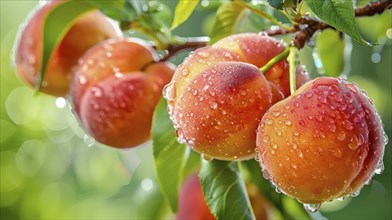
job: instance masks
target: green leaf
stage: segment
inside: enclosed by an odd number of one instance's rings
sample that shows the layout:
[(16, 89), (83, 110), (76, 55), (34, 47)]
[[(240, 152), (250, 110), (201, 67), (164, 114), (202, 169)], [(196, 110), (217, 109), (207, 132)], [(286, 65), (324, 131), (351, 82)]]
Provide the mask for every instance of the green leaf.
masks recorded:
[(125, 20), (129, 20), (131, 11), (127, 10), (126, 11), (126, 7), (125, 0), (116, 0), (104, 1), (88, 0), (88, 2), (89, 2), (95, 6), (100, 10), (107, 16), (121, 22)]
[(285, 7), (296, 7), (297, 5), (297, 0), (268, 0), (268, 2), (270, 5), (272, 7), (279, 10), (283, 9)]
[(47, 64), (55, 48), (56, 48), (77, 18), (90, 11), (96, 8), (95, 6), (88, 2), (80, 1), (67, 1), (55, 7), (47, 16), (44, 23), (43, 34), (43, 56), (41, 66), (40, 76), (36, 86), (38, 91), (41, 87), (43, 81), (47, 66)]
[(189, 150), (189, 153), (187, 159), (186, 157), (186, 162), (183, 168), (183, 172), (182, 173), (184, 177), (187, 176), (188, 176), (196, 172), (199, 172), (201, 165), (201, 155), (198, 153), (192, 150)]
[(378, 14), (371, 16), (358, 17), (357, 19), (357, 23), (359, 27), (361, 34), (363, 35), (365, 39), (370, 41), (372, 42), (376, 42), (382, 44), (381, 42), (386, 38), (386, 33), (388, 29), (392, 27), (392, 10), (388, 10), (381, 13), (383, 14)]
[(220, 39), (238, 32), (238, 30), (241, 26), (241, 23), (248, 14), (249, 10), (239, 3), (235, 2), (227, 2), (222, 4), (217, 11), (215, 22), (211, 34), (211, 43), (213, 43)]
[(324, 70), (326, 75), (334, 77), (341, 75), (344, 69), (345, 65), (345, 42), (343, 36), (341, 36), (339, 32), (329, 29), (328, 29), (319, 33), (316, 38), (316, 48)]
[(217, 219), (255, 219), (243, 180), (239, 172), (238, 163), (215, 160), (209, 162), (203, 161), (200, 173), (200, 178), (204, 196), (207, 203), (211, 211)]
[(199, 2), (199, 0), (179, 0), (179, 2), (176, 7), (173, 21), (170, 29), (173, 30), (188, 19), (198, 4)]
[(178, 194), (181, 178), (182, 180), (182, 172), (186, 159), (190, 149), (183, 145), (177, 142), (174, 128), (167, 112), (167, 105), (166, 100), (162, 98), (155, 111), (153, 119), (152, 128), (153, 152), (156, 172), (163, 194), (169, 203), (173, 212), (177, 212), (178, 200)]
[(279, 10), (283, 8), (283, 6), (284, 0), (268, 0), (268, 2), (270, 5), (272, 7)]
[(361, 43), (371, 45), (371, 44), (365, 41), (360, 34), (357, 25), (355, 21), (355, 17), (353, 0), (307, 0), (307, 4), (316, 15), (322, 20), (328, 24), (332, 26), (338, 30), (350, 36), (357, 41)]
[(265, 179), (262, 175), (261, 169), (257, 161), (253, 160), (246, 161), (242, 161), (241, 164), (244, 168), (246, 179), (250, 182), (256, 185), (258, 189), (279, 212), (282, 215), (283, 219), (297, 219), (308, 220), (312, 219), (312, 218), (299, 202), (287, 196), (282, 193), (277, 193), (275, 189), (269, 181)]

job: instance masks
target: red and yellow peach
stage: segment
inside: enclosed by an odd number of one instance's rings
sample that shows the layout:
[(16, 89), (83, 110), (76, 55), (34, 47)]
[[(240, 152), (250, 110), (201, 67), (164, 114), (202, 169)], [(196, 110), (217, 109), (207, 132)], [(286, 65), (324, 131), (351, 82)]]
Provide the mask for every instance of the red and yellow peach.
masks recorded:
[(153, 113), (156, 106), (162, 95), (162, 89), (170, 80), (174, 71), (174, 66), (169, 63), (163, 62), (155, 62), (158, 58), (156, 52), (142, 41), (135, 39), (122, 39), (118, 38), (105, 41), (93, 47), (80, 59), (79, 64), (74, 70), (74, 79), (71, 90), (72, 100), (74, 109), (86, 131), (94, 138), (101, 143), (111, 146), (120, 148), (137, 146), (149, 139)]
[(384, 133), (382, 124), (377, 112), (370, 99), (356, 85), (340, 79), (325, 77), (320, 77), (304, 85), (293, 95), (271, 107), (263, 117), (257, 132), (258, 159), (263, 171), (263, 175), (269, 179), (283, 192), (306, 204), (317, 204), (334, 199), (351, 195), (356, 195), (359, 191), (372, 177), (382, 163), (384, 148)]
[[(76, 65), (79, 58), (92, 46), (103, 40), (117, 36), (117, 34), (112, 24), (98, 11), (93, 11), (77, 19), (55, 50), (50, 58), (45, 74), (42, 85), (42, 92), (56, 96), (65, 96), (68, 94), (71, 80), (71, 70)], [(43, 44), (42, 40), (43, 36), (43, 28), (46, 17), (52, 9), (62, 3), (61, 1), (51, 1), (34, 11), (22, 29), (15, 46), (15, 64), (16, 70), (20, 77), (30, 85), (34, 87), (37, 82), (41, 67), (43, 52)]]

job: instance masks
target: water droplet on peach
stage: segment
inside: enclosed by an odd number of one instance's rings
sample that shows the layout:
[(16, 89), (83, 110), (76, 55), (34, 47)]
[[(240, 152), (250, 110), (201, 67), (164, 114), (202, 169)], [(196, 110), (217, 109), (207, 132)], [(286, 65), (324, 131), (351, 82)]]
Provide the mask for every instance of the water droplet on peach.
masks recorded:
[(382, 160), (381, 159), (378, 163), (374, 172), (376, 173), (374, 174), (382, 174), (384, 170), (384, 164)]
[(280, 112), (278, 111), (272, 111), (272, 115), (275, 117), (279, 117), (280, 116)]
[(268, 33), (264, 31), (262, 31), (257, 34), (260, 36), (267, 37), (268, 35)]
[(271, 125), (273, 124), (273, 121), (270, 119), (266, 118), (265, 121), (266, 124)]
[(204, 58), (208, 58), (210, 55), (210, 53), (204, 51), (200, 51), (199, 53), (198, 51), (198, 55)]
[(203, 153), (202, 156), (203, 159), (207, 161), (212, 161), (214, 158), (211, 156)]
[(343, 141), (345, 139), (346, 135), (344, 131), (342, 131), (338, 134), (337, 138), (339, 141)]
[(361, 190), (360, 188), (359, 190), (358, 190), (350, 195), (352, 197), (356, 197), (360, 194)]
[(89, 147), (93, 146), (95, 143), (95, 139), (94, 139), (88, 135), (86, 134), (84, 134), (83, 140), (85, 144)]
[(304, 204), (304, 206), (305, 210), (312, 213), (316, 212), (320, 209), (321, 205), (322, 204)]
[(181, 73), (182, 73), (183, 76), (187, 76), (190, 72), (188, 68), (183, 68)]
[(216, 102), (210, 102), (210, 108), (213, 109), (217, 109), (218, 105)]
[(297, 169), (297, 164), (293, 163), (292, 162), (290, 166), (294, 169)]
[(91, 89), (92, 92), (95, 97), (101, 97), (103, 94), (103, 92), (101, 88), (96, 86), (93, 86)]
[(341, 150), (340, 150), (336, 148), (329, 148), (328, 150), (332, 155), (333, 156), (337, 158), (341, 158), (342, 156), (342, 154)]
[(352, 150), (356, 150), (359, 146), (359, 144), (358, 137), (355, 135), (351, 137), (349, 142), (348, 147)]

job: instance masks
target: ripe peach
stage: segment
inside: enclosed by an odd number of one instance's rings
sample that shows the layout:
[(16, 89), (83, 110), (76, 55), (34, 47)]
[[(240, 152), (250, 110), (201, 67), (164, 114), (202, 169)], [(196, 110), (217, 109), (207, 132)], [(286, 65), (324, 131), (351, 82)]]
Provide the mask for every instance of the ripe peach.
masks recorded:
[(326, 201), (349, 195), (357, 195), (364, 184), (370, 180), (375, 172), (380, 172), (384, 149), (383, 127), (379, 116), (371, 101), (364, 92), (360, 91), (356, 85), (340, 79), (325, 77), (320, 77), (304, 85), (292, 96), (272, 106), (264, 116), (259, 126), (257, 134), (258, 159), (263, 171), (263, 176), (269, 179), (283, 192), (306, 204), (320, 204)]
[(74, 70), (74, 78), (71, 89), (72, 100), (74, 109), (86, 131), (94, 138), (101, 143), (111, 146), (120, 148), (127, 147), (134, 147), (148, 140), (150, 136), (150, 132), (152, 117), (155, 107), (162, 95), (162, 89), (169, 82), (174, 71), (174, 67), (169, 63), (162, 62), (154, 63), (157, 59), (157, 55), (154, 50), (141, 41), (136, 39), (112, 39), (103, 42), (93, 47), (85, 53)]
[[(201, 220), (216, 219), (211, 212), (208, 207), (205, 201), (200, 183), (197, 174), (193, 174), (186, 179), (183, 184), (180, 190), (179, 199), (179, 206), (177, 214), (175, 219), (186, 219)], [(249, 199), (255, 215), (256, 219), (262, 220), (271, 219), (271, 206), (267, 200), (261, 195), (256, 186), (251, 184), (247, 184), (247, 188)]]
[[(241, 61), (252, 64), (260, 68), (262, 67), (273, 58), (284, 50), (286, 47), (283, 42), (269, 36), (262, 32), (258, 34), (254, 33), (246, 33), (233, 35), (226, 38), (222, 39), (214, 44), (213, 47), (224, 48), (236, 53), (240, 56)], [(281, 60), (269, 69), (265, 74), (266, 79), (276, 84), (281, 90), (285, 97), (290, 96), (289, 75), (289, 66), (286, 60)], [(296, 78), (297, 88), (298, 88), (309, 80), (308, 74), (304, 67), (298, 65), (296, 73)]]
[[(287, 62), (283, 60), (276, 64), (267, 71), (265, 77), (258, 69), (286, 48), (283, 44), (275, 39), (262, 34), (246, 33), (232, 36), (221, 40), (210, 46), (197, 50), (184, 61), (177, 69), (170, 84), (165, 88), (165, 96), (168, 101), (168, 110), (177, 132), (178, 140), (190, 146), (196, 151), (203, 154), (207, 158), (215, 158), (223, 160), (240, 160), (253, 158), (254, 154), (256, 136), (255, 131), (260, 120), (266, 110), (274, 103), (282, 99), (289, 94), (289, 70)], [(307, 72), (298, 67), (297, 77), (299, 86), (308, 79)]]
[[(79, 18), (67, 33), (58, 47), (53, 53), (49, 61), (42, 86), (42, 92), (56, 96), (66, 96), (69, 91), (69, 87), (71, 79), (71, 69), (77, 64), (77, 60), (81, 57), (86, 50), (99, 42), (117, 35), (115, 30), (111, 23), (106, 20), (105, 16), (98, 11), (93, 11)], [(44, 22), (47, 15), (53, 8), (61, 3), (61, 1), (52, 1), (35, 10), (21, 30), (18, 40), (15, 46), (15, 62), (16, 70), (20, 77), (30, 85), (34, 87), (39, 75), (43, 52), (42, 34)]]

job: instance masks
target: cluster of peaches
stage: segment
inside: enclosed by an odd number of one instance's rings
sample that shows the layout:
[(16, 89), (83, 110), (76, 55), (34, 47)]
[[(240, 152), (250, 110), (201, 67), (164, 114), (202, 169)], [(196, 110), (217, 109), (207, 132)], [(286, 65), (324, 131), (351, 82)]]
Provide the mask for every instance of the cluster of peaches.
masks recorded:
[[(233, 35), (206, 47), (195, 50), (178, 68), (167, 62), (160, 62), (157, 54), (152, 47), (140, 40), (119, 37), (113, 27), (100, 12), (95, 11), (80, 17), (65, 36), (50, 58), (42, 86), (43, 92), (57, 96), (71, 96), (73, 107), (85, 130), (98, 141), (107, 145), (120, 148), (137, 146), (149, 139), (153, 112), (164, 91), (170, 117), (176, 130), (178, 141), (187, 145), (207, 159), (232, 160), (244, 160), (256, 157), (263, 171), (263, 176), (268, 179), (281, 191), (307, 204), (317, 204), (337, 198), (354, 195), (377, 173), (383, 171), (382, 162), (386, 138), (381, 120), (370, 98), (354, 84), (338, 78), (320, 77), (310, 81), (306, 70), (301, 66), (296, 67), (296, 82), (298, 90), (290, 95), (289, 64), (283, 59), (263, 73), (259, 69), (287, 48), (282, 42), (263, 34), (249, 33)], [(36, 10), (24, 27), (16, 47), (15, 56), (16, 69), (20, 76), (31, 85), (36, 84), (42, 61), (42, 31), (45, 15), (60, 2), (52, 2)]]
[[(162, 89), (170, 80), (174, 71), (174, 65), (166, 62), (159, 62), (157, 53), (148, 44), (141, 40), (133, 38), (124, 38), (119, 36), (115, 28), (100, 11), (93, 11), (79, 18), (70, 29), (50, 57), (42, 84), (42, 92), (56, 96), (71, 96), (73, 108), (79, 118), (82, 125), (89, 134), (98, 141), (107, 145), (120, 148), (137, 146), (149, 140), (152, 117), (156, 105), (162, 96)], [(58, 1), (51, 1), (36, 10), (22, 29), (15, 50), (15, 65), (20, 77), (33, 86), (37, 83), (42, 61), (42, 34), (45, 18), (52, 9), (62, 2)]]
[(310, 81), (306, 70), (299, 65), (296, 69), (296, 82), (298, 90), (290, 96), (289, 66), (286, 60), (281, 60), (264, 73), (259, 70), (270, 60), (282, 52), (286, 48), (282, 42), (264, 34), (247, 33), (229, 36), (210, 46), (196, 50), (177, 68), (172, 80), (165, 88), (164, 95), (168, 102), (168, 109), (180, 142), (188, 145), (208, 159), (215, 158), (221, 160), (245, 160), (255, 156), (263, 171), (263, 176), (268, 179), (281, 191), (295, 198), (305, 204), (316, 204), (350, 195), (357, 195), (365, 183), (369, 183), (374, 173), (382, 173), (384, 148), (387, 140), (380, 117), (370, 98), (354, 84), (338, 78), (320, 77)]

